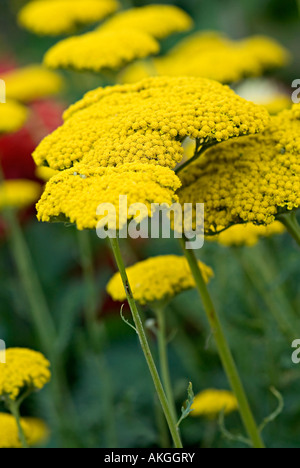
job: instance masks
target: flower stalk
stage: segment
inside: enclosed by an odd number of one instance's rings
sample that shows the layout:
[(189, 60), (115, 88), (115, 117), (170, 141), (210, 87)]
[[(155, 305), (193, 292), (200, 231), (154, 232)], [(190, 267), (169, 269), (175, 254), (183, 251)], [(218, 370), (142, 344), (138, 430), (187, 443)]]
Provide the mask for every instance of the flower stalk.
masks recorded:
[(289, 233), (294, 239), (300, 247), (300, 227), (295, 212), (292, 212), (288, 214), (279, 215), (277, 218), (286, 228)]
[(135, 326), (144, 355), (159, 399), (166, 418), (175, 448), (182, 448), (182, 444), (178, 428), (176, 426), (176, 422), (173, 418), (172, 410), (168, 401), (155, 364), (147, 339), (144, 329), (136, 303), (134, 299), (122, 257), (119, 244), (118, 238), (111, 238), (110, 241), (111, 246), (122, 280), (126, 293), (128, 303), (130, 307)]
[(184, 238), (181, 242), (183, 250), (188, 262), (204, 307), (212, 332), (216, 342), (220, 358), (230, 384), (239, 404), (239, 409), (244, 426), (252, 442), (253, 448), (263, 448), (265, 447), (253, 415), (242, 383), (235, 363), (224, 333), (222, 325), (214, 306), (213, 302), (197, 261), (194, 251), (186, 249)]

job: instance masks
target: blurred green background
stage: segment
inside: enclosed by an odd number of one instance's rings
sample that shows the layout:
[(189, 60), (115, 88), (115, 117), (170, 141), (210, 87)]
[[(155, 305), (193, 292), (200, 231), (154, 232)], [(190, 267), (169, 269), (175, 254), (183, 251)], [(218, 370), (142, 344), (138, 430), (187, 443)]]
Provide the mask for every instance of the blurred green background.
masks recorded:
[[(282, 334), (270, 313), (270, 302), (279, 294), (286, 299), (294, 313), (290, 317), (295, 329), (295, 339), (300, 337), (300, 291), (299, 250), (287, 234), (271, 239), (263, 240), (254, 248), (229, 249), (207, 241), (200, 254), (201, 259), (214, 268), (215, 277), (211, 285), (212, 294), (223, 321), (239, 368), (249, 395), (256, 419), (260, 421), (274, 410), (277, 403), (269, 389), (272, 385), (282, 393), (285, 403), (284, 411), (277, 420), (268, 426), (264, 434), (268, 447), (300, 447), (300, 367), (291, 362), (291, 341)], [(73, 227), (40, 224), (33, 218), (24, 226), (25, 234), (60, 334), (61, 358), (67, 373), (80, 423), (80, 445), (88, 447), (106, 447), (104, 414), (107, 409), (104, 397), (107, 379), (101, 370), (85, 336), (82, 310), (85, 296), (78, 251), (77, 234)], [(110, 393), (114, 406), (112, 417), (115, 423), (119, 447), (153, 447), (159, 445), (153, 387), (135, 334), (120, 318), (120, 305), (111, 302), (105, 292), (105, 286), (115, 269), (106, 245), (91, 232), (99, 296), (99, 322), (105, 321), (109, 336), (103, 343), (103, 350), (113, 384)], [(294, 59), (290, 67), (275, 74), (289, 86), (295, 78), (300, 78), (299, 17), (296, 0), (250, 0), (241, 2), (224, 0), (179, 0), (175, 2), (165, 0), (157, 3), (177, 4), (191, 14), (200, 30), (214, 29), (224, 31), (234, 38), (257, 34), (264, 34), (276, 38), (292, 52)], [(196, 291), (191, 291), (176, 298), (167, 312), (168, 329), (173, 338), (170, 344), (170, 363), (178, 410), (185, 398), (188, 382), (192, 380), (195, 392), (211, 387), (229, 388), (204, 316)], [(2, 238), (0, 245), (0, 338), (5, 340), (9, 347), (24, 346), (39, 350), (41, 346), (36, 337), (29, 318), (27, 302), (16, 274), (6, 238)], [(3, 55), (12, 55), (20, 65), (41, 61), (44, 53), (56, 40), (36, 37), (18, 28), (14, 14), (24, 1), (20, 0), (2, 0), (0, 20), (0, 50)], [(212, 423), (200, 418), (190, 418), (181, 425), (185, 446), (243, 447), (242, 444), (226, 440)], [(141, 241), (122, 245), (127, 265), (156, 254), (181, 253), (177, 244), (172, 239), (147, 242)], [(53, 430), (48, 447), (62, 446), (56, 431), (56, 423), (46, 387), (40, 394), (33, 396), (24, 404), (23, 414), (45, 417)], [(65, 73), (68, 79), (68, 90), (62, 101), (71, 103), (81, 96), (83, 92), (102, 83), (97, 77)], [(235, 414), (228, 417), (226, 425), (234, 433), (242, 433), (239, 416)], [(126, 4), (143, 5), (153, 2), (137, 0)], [(150, 332), (149, 337), (155, 354), (156, 343)], [(163, 45), (167, 49), (177, 38), (172, 38)], [(284, 302), (279, 305), (285, 314)], [(150, 317), (149, 311), (145, 310), (145, 317)]]

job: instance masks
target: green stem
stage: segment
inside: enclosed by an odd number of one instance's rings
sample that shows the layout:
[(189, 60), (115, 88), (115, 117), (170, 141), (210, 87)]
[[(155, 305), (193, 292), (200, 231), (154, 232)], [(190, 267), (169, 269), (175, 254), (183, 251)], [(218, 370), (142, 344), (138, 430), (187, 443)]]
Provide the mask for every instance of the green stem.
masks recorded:
[(18, 429), (19, 438), (22, 446), (22, 448), (29, 448), (23, 428), (21, 424), (21, 421), (19, 407), (20, 406), (17, 401), (9, 400), (8, 405), (8, 407), (11, 413), (14, 417), (16, 421)]
[(182, 448), (182, 444), (179, 432), (176, 426), (176, 422), (173, 418), (172, 411), (162, 385), (147, 339), (140, 316), (138, 309), (133, 296), (122, 257), (120, 250), (119, 242), (117, 238), (115, 239), (111, 238), (110, 241), (111, 246), (122, 280), (126, 293), (127, 298), (132, 314), (136, 329), (145, 358), (150, 372), (163, 410), (172, 436), (174, 444), (176, 448)]
[(248, 400), (235, 363), (225, 336), (220, 320), (216, 311), (211, 297), (198, 264), (194, 251), (186, 249), (184, 239), (181, 240), (182, 247), (188, 262), (201, 298), (213, 335), (215, 339), (220, 357), (225, 371), (233, 391), (238, 401), (240, 414), (246, 430), (252, 442), (254, 448), (264, 448), (264, 444), (251, 411)]
[(300, 247), (300, 227), (296, 217), (296, 213), (294, 212), (289, 213), (291, 214), (286, 214), (278, 216), (277, 218), (286, 228), (289, 233), (295, 240)]
[(155, 307), (153, 309), (156, 315), (158, 325), (157, 334), (159, 355), (159, 359), (161, 372), (162, 381), (164, 386), (164, 388), (172, 413), (173, 419), (177, 422), (176, 408), (174, 398), (173, 391), (170, 374), (168, 359), (167, 346), (166, 335), (165, 312), (162, 307)]
[(103, 343), (106, 337), (106, 332), (104, 324), (98, 320), (97, 311), (97, 292), (93, 260), (93, 256), (89, 230), (77, 231), (78, 235), (78, 239), (80, 258), (87, 295), (85, 306), (85, 318), (88, 336), (95, 358), (95, 364), (98, 369), (98, 373), (103, 383), (105, 406), (105, 420), (107, 443), (107, 448), (115, 448), (118, 446), (116, 433), (115, 420), (114, 398), (110, 373), (103, 352)]
[(200, 146), (202, 145), (199, 142), (199, 140), (196, 140), (196, 146), (194, 156), (189, 159), (186, 161), (175, 170), (175, 172), (177, 175), (187, 167), (194, 162), (207, 150), (216, 144), (218, 144), (216, 142), (212, 143), (209, 143), (205, 145)]

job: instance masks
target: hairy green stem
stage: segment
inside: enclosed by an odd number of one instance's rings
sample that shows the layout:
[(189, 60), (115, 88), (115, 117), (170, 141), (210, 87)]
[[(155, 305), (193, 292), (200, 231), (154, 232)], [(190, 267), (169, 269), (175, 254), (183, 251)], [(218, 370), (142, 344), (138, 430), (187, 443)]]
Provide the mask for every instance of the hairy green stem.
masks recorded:
[(258, 429), (254, 418), (242, 383), (235, 363), (225, 336), (222, 325), (214, 306), (213, 302), (199, 266), (194, 251), (186, 249), (184, 238), (181, 242), (183, 250), (188, 262), (204, 307), (212, 332), (216, 342), (219, 354), (221, 360), (228, 379), (238, 402), (240, 414), (246, 430), (252, 442), (254, 448), (264, 448), (264, 444)]
[(111, 238), (110, 241), (111, 246), (122, 280), (135, 325), (136, 329), (145, 358), (155, 387), (171, 433), (174, 444), (176, 448), (182, 448), (182, 444), (178, 428), (176, 426), (176, 422), (173, 418), (172, 411), (161, 382), (148, 342), (136, 303), (134, 299), (121, 253), (118, 239)]
[(277, 218), (286, 228), (289, 233), (294, 239), (300, 247), (300, 227), (298, 221), (296, 217), (296, 213), (295, 212), (291, 212), (291, 213), (278, 216)]
[(162, 380), (167, 398), (169, 402), (170, 407), (172, 411), (173, 419), (177, 422), (177, 417), (173, 391), (170, 374), (168, 359), (167, 344), (166, 332), (165, 315), (165, 310), (161, 307), (155, 307), (154, 311), (156, 315), (158, 325), (157, 334), (159, 355), (160, 367)]

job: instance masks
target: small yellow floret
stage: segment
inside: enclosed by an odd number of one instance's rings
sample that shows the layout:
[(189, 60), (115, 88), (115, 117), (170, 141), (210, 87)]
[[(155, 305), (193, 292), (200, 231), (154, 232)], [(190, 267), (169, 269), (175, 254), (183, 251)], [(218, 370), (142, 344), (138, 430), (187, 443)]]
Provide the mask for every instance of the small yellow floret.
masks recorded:
[(32, 65), (27, 67), (11, 71), (2, 75), (2, 77), (6, 85), (6, 94), (8, 98), (18, 100), (24, 102), (28, 102), (54, 95), (60, 92), (63, 86), (63, 80), (57, 73), (50, 71), (39, 65)]
[(205, 416), (211, 418), (217, 417), (219, 413), (223, 410), (226, 415), (238, 409), (238, 403), (235, 396), (232, 392), (224, 390), (208, 389), (196, 395), (192, 408), (191, 416), (197, 417), (198, 416)]
[[(143, 305), (151, 303), (169, 301), (178, 294), (189, 289), (195, 288), (195, 282), (191, 273), (186, 258), (169, 254), (168, 256), (161, 256), (150, 258), (134, 265), (126, 269), (129, 281), (134, 297), (139, 303)], [(107, 291), (112, 298), (117, 301), (122, 301), (126, 300), (126, 295), (120, 274), (116, 273), (107, 285)], [(207, 283), (213, 276), (213, 272), (211, 268), (199, 261), (199, 266), (202, 272), (204, 278)]]
[(98, 31), (85, 34), (81, 36), (71, 37), (60, 42), (51, 48), (45, 56), (44, 63), (51, 68), (73, 69), (79, 71), (86, 71), (99, 72), (107, 70), (119, 70), (130, 62), (158, 53), (160, 48), (158, 43), (151, 35), (139, 30), (130, 30), (122, 29), (118, 30)]
[(91, 24), (101, 20), (110, 14), (116, 11), (119, 7), (119, 3), (115, 0), (36, 0), (30, 2), (21, 9), (18, 19), (20, 25), (32, 32), (39, 35), (45, 35), (54, 36), (64, 34), (69, 34), (75, 32), (78, 27)]
[(17, 179), (15, 180), (6, 180), (0, 184), (0, 210), (7, 208), (11, 208), (20, 209), (25, 208), (35, 203), (38, 199), (41, 193), (41, 189), (40, 185), (36, 182), (28, 180)]
[[(21, 443), (19, 439), (18, 430), (17, 424), (15, 419), (12, 415), (4, 413), (0, 413), (0, 448), (12, 449), (15, 448), (21, 448)], [(34, 418), (29, 418), (21, 418), (21, 425), (23, 429), (27, 442), (29, 446), (34, 446), (38, 445), (43, 442), (48, 438), (49, 432), (48, 428), (42, 420)]]
[(116, 166), (125, 163), (140, 162), (174, 168), (182, 159), (184, 151), (181, 142), (186, 136), (199, 139), (202, 144), (216, 143), (235, 137), (248, 134), (254, 134), (263, 130), (269, 122), (270, 117), (266, 109), (244, 100), (227, 87), (210, 80), (198, 78), (174, 78), (160, 77), (148, 79), (133, 85), (121, 85), (97, 89), (88, 93), (83, 99), (71, 107), (65, 114), (65, 124), (43, 140), (33, 155), (37, 166), (48, 165), (54, 169), (62, 170), (70, 167), (79, 161), (90, 167)]
[(25, 123), (27, 119), (28, 113), (27, 109), (22, 105), (13, 101), (9, 101), (5, 103), (0, 103), (0, 134), (13, 133), (19, 130)]
[(193, 22), (190, 16), (181, 9), (172, 5), (150, 5), (138, 8), (133, 8), (115, 15), (102, 26), (101, 26), (100, 30), (110, 30), (114, 29), (117, 31), (120, 29), (137, 29), (147, 33), (158, 39), (163, 39), (176, 32), (181, 32), (189, 30), (193, 26)]
[(15, 401), (24, 389), (40, 390), (50, 381), (51, 375), (49, 368), (50, 364), (49, 362), (41, 353), (23, 348), (9, 348), (6, 352), (6, 364), (0, 364), (1, 368), (0, 377), (0, 398), (8, 398)]

